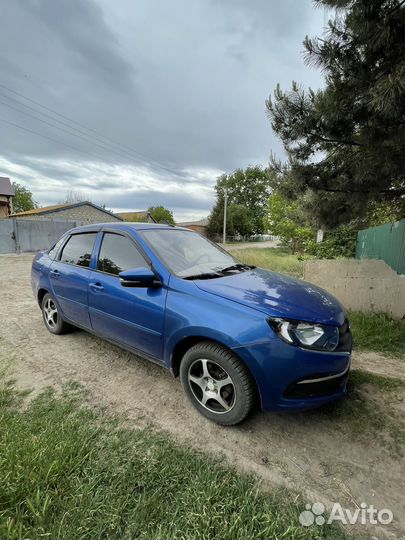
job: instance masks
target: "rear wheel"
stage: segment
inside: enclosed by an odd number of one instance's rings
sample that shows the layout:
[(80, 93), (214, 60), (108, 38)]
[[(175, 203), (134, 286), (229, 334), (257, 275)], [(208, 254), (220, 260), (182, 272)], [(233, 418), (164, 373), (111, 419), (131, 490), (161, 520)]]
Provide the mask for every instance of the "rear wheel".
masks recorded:
[(47, 293), (43, 296), (42, 305), (42, 309), (43, 319), (48, 330), (52, 333), (57, 335), (61, 334), (66, 333), (72, 330), (72, 327), (61, 318), (60, 312), (54, 299), (51, 294)]
[(253, 405), (255, 392), (255, 384), (248, 370), (242, 363), (231, 351), (220, 345), (210, 342), (202, 342), (189, 349), (184, 356), (180, 365), (180, 377), (184, 391), (196, 409), (207, 418), (221, 425), (233, 425), (239, 423), (247, 416)]

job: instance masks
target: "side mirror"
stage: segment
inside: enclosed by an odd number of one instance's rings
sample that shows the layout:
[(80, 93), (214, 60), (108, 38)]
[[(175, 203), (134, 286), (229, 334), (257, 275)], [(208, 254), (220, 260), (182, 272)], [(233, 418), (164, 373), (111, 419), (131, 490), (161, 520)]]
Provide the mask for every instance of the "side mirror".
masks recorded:
[(132, 269), (121, 272), (119, 274), (121, 285), (125, 287), (160, 287), (162, 283), (153, 271), (145, 267), (140, 268)]

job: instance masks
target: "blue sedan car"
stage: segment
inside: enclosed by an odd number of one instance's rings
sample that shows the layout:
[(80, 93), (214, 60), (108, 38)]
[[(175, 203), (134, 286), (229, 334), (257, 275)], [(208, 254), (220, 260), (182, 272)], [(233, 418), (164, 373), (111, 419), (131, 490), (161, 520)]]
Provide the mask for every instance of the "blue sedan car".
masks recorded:
[(221, 248), (195, 232), (184, 228), (142, 223), (114, 223), (79, 227), (68, 231), (50, 250), (37, 253), (32, 264), (32, 288), (43, 314), (44, 323), (52, 334), (62, 334), (76, 326), (168, 368), (174, 376), (179, 376), (185, 393), (199, 412), (219, 424), (232, 425), (241, 422), (248, 414), (256, 399), (264, 410), (300, 410), (314, 407), (339, 398), (345, 393), (351, 354), (351, 332), (344, 310), (337, 300), (323, 290), (303, 281), (241, 263)]

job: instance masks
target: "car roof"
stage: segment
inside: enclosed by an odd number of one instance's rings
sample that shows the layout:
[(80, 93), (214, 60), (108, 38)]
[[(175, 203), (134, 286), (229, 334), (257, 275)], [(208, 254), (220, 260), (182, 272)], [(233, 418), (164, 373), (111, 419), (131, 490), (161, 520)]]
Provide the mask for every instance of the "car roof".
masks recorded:
[(150, 230), (155, 229), (168, 230), (166, 229), (175, 230), (191, 230), (184, 227), (179, 227), (156, 223), (127, 222), (114, 223), (108, 222), (106, 223), (99, 223), (80, 226), (71, 229), (71, 232), (80, 232), (97, 231), (106, 229), (111, 230), (124, 231), (128, 232), (132, 230)]

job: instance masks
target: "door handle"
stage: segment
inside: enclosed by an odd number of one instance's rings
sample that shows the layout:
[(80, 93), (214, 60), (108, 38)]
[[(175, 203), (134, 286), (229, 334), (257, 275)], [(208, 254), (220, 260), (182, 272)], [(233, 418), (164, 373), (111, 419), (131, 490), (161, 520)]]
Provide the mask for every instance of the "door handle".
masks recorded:
[(58, 278), (60, 274), (60, 272), (56, 269), (54, 269), (50, 271), (50, 273), (51, 277)]
[(98, 283), (90, 283), (90, 288), (95, 292), (100, 292), (104, 290), (104, 288), (101, 284), (97, 282)]

